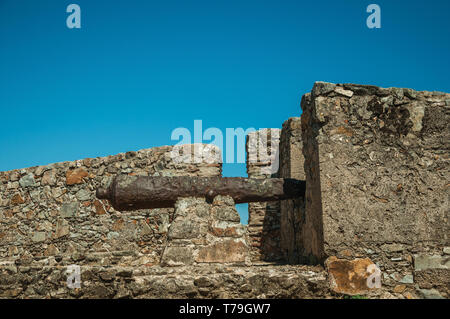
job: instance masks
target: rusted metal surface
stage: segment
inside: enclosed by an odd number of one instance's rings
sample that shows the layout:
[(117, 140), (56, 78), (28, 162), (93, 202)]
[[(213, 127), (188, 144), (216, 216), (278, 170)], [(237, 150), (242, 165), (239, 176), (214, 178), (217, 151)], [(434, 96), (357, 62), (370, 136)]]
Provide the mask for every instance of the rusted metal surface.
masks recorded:
[(118, 175), (113, 180), (108, 188), (97, 188), (97, 198), (102, 199), (108, 199), (114, 208), (122, 211), (142, 209), (173, 207), (178, 197), (204, 197), (208, 200), (212, 200), (216, 195), (227, 195), (232, 197), (236, 203), (271, 201), (302, 197), (305, 193), (305, 181), (278, 178), (258, 179), (235, 177), (192, 177), (188, 176), (168, 177), (159, 177), (138, 176)]

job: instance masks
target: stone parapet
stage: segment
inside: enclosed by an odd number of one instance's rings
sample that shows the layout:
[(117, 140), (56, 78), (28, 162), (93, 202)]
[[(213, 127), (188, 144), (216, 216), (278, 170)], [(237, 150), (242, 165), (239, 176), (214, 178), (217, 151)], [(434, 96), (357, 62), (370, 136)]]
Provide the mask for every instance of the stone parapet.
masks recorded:
[[(105, 157), (65, 162), (4, 172), (0, 172), (0, 260), (68, 255), (83, 255), (96, 252), (101, 253), (127, 250), (137, 252), (139, 256), (136, 260), (140, 260), (144, 263), (159, 263), (166, 239), (169, 226), (173, 219), (174, 208), (140, 210), (132, 213), (115, 211), (106, 200), (98, 200), (95, 196), (96, 187), (108, 185), (113, 175), (120, 174), (152, 176), (174, 176), (178, 175), (199, 176), (221, 176), (221, 163), (215, 162), (186, 163), (182, 161), (178, 162), (173, 159), (172, 146), (159, 147)], [(191, 156), (194, 152), (194, 147), (186, 146), (184, 158)]]

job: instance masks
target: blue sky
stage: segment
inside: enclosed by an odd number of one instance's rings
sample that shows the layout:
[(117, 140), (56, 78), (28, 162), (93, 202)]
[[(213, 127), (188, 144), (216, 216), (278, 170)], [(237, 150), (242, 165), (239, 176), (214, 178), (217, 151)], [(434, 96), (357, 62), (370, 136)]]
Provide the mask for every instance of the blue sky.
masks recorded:
[[(204, 128), (250, 128), (280, 127), (284, 119), (301, 114), (299, 103), (302, 95), (310, 90), (314, 81), (347, 82), (450, 92), (450, 1), (364, 1), (358, 0), (336, 1), (188, 1), (103, 1), (95, 0), (51, 1), (47, 0), (33, 1), (0, 0), (0, 171), (116, 153), (176, 143), (169, 138), (173, 129), (184, 126), (192, 131), (194, 119), (202, 119)], [(381, 29), (367, 29), (366, 22), (366, 6), (376, 2), (381, 8)], [(66, 8), (71, 2), (81, 6), (81, 29), (66, 28)], [(224, 164), (224, 176), (245, 176), (245, 164)], [(246, 219), (245, 207), (240, 207), (241, 216)]]

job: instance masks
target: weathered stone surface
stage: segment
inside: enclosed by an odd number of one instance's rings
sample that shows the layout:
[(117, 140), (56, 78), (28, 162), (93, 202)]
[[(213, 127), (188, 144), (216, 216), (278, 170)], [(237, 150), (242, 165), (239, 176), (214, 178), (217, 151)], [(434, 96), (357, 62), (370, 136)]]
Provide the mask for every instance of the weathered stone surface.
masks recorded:
[(368, 284), (368, 280), (371, 273), (369, 267), (374, 264), (369, 258), (349, 260), (339, 259), (333, 256), (326, 259), (326, 265), (329, 275), (330, 283), (331, 287), (335, 292), (352, 295), (363, 294), (367, 293), (371, 289)]
[(212, 204), (215, 206), (232, 206), (234, 205), (234, 201), (232, 197), (230, 196), (225, 196), (219, 195), (215, 197), (214, 198)]
[(386, 244), (381, 246), (381, 250), (382, 248), (384, 251), (393, 253), (394, 252), (399, 252), (403, 251), (404, 248), (403, 245), (395, 243), (391, 244)]
[[(305, 207), (304, 198), (301, 197), (293, 200), (284, 200), (280, 202), (280, 249), (285, 260), (290, 263), (295, 263), (304, 262), (305, 260), (302, 256), (302, 243), (304, 234), (301, 230), (301, 226), (305, 219)], [(302, 151), (303, 144), (301, 134), (301, 118), (291, 118), (283, 123), (280, 141), (280, 166), (279, 175), (283, 178), (294, 178), (300, 180), (305, 180), (304, 165), (304, 159)]]
[(46, 237), (46, 233), (44, 232), (36, 232), (32, 235), (34, 236), (31, 238), (33, 242), (40, 242), (45, 241)]
[(439, 292), (439, 294), (445, 298), (450, 298), (450, 269), (427, 269), (429, 270), (417, 271), (415, 273), (415, 283), (417, 288), (424, 289), (434, 289)]
[(225, 221), (217, 221), (213, 222), (210, 228), (211, 229), (211, 233), (215, 236), (222, 237), (242, 237), (245, 233), (246, 229), (243, 224), (237, 223), (232, 223)]
[(77, 214), (79, 204), (76, 202), (72, 202), (70, 203), (64, 203), (61, 207), (60, 213), (61, 217), (66, 218), (68, 218), (76, 216)]
[(86, 201), (90, 199), (92, 195), (92, 193), (84, 189), (80, 189), (76, 194), (76, 198), (80, 201)]
[(154, 232), (153, 231), (151, 227), (145, 222), (144, 222), (141, 229), (140, 234), (140, 236), (153, 235)]
[(68, 235), (70, 233), (70, 229), (69, 224), (66, 220), (62, 219), (57, 222), (56, 227), (55, 233), (55, 237), (58, 238)]
[(11, 205), (19, 205), (25, 203), (25, 201), (21, 195), (22, 194), (15, 194), (11, 199), (10, 201)]
[[(306, 180), (306, 208), (305, 220), (300, 224), (304, 257), (314, 256), (318, 261), (350, 247), (356, 255), (362, 253), (362, 246), (373, 251), (373, 259), (389, 269), (402, 263), (401, 272), (408, 269), (408, 252), (419, 246), (419, 251), (444, 247), (448, 241), (447, 211), (449, 194), (448, 181), (445, 177), (449, 175), (448, 154), (450, 147), (450, 114), (441, 103), (449, 94), (437, 96), (424, 92), (395, 88), (384, 89), (372, 86), (348, 84), (327, 85), (323, 83), (316, 83), (311, 92), (302, 97), (302, 133)], [(336, 94), (350, 89), (353, 95)]]
[(19, 181), (20, 186), (23, 188), (29, 187), (33, 187), (36, 186), (36, 181), (35, 183), (34, 175), (31, 173), (28, 174), (22, 177)]
[(325, 95), (335, 90), (336, 86), (336, 84), (325, 82), (319, 81), (315, 83), (313, 90), (316, 95)]
[[(167, 245), (163, 253), (162, 262), (166, 265), (177, 266), (185, 264), (208, 262), (212, 263), (235, 262), (245, 262), (247, 255), (247, 245), (245, 235), (246, 227), (235, 221), (229, 221), (230, 217), (238, 215), (232, 198), (227, 196), (218, 196), (212, 200), (212, 204), (208, 204), (205, 199), (199, 198), (179, 198), (175, 205), (174, 219), (169, 229)], [(187, 258), (182, 249), (182, 247), (188, 247), (191, 257)], [(232, 240), (226, 238), (236, 238)]]
[(69, 170), (66, 173), (66, 184), (68, 185), (72, 185), (84, 183), (84, 178), (85, 178), (89, 175), (88, 172), (81, 168), (77, 168), (79, 169)]
[(49, 164), (49, 166), (41, 166), (37, 167), (34, 173), (36, 177), (42, 176), (43, 173), (47, 171), (52, 169)]
[(394, 287), (393, 292), (398, 293), (402, 293), (407, 288), (406, 285), (398, 285)]
[[(66, 282), (67, 276), (65, 266), (47, 268), (18, 266), (14, 272), (9, 270), (11, 266), (0, 265), (0, 286), (6, 282), (11, 285), (20, 282), (24, 285), (18, 288), (0, 289), (0, 298), (17, 298), (122, 298), (126, 297), (135, 298), (306, 298), (324, 298), (330, 296), (330, 291), (327, 286), (326, 273), (319, 267), (266, 266), (258, 267), (225, 267), (221, 265), (208, 265), (170, 268), (157, 266), (124, 267), (115, 265), (107, 267), (96, 265), (81, 266), (81, 288), (69, 289)], [(27, 280), (31, 275), (34, 280)]]
[(96, 214), (98, 215), (102, 215), (106, 214), (106, 213), (105, 209), (103, 205), (99, 200), (95, 200), (93, 203), (95, 210)]
[(400, 281), (402, 283), (408, 284), (412, 284), (414, 283), (414, 279), (412, 274), (407, 274), (409, 275), (405, 275)]
[(185, 216), (189, 215), (193, 216), (197, 215), (199, 217), (204, 218), (208, 217), (209, 209), (209, 205), (207, 205), (205, 198), (200, 198), (191, 197), (187, 198), (181, 198), (177, 201), (175, 205), (176, 215), (179, 216)]
[(57, 180), (56, 179), (56, 172), (53, 170), (47, 170), (43, 175), (41, 181), (41, 185), (55, 185)]
[(227, 241), (218, 242), (209, 246), (201, 248), (196, 258), (196, 262), (203, 263), (241, 263), (245, 262), (247, 251), (246, 244), (239, 240), (225, 240)]
[(420, 294), (422, 295), (424, 299), (446, 299), (435, 289), (419, 289)]
[(450, 257), (446, 256), (435, 255), (429, 256), (431, 255), (425, 255), (421, 254), (423, 255), (415, 255), (414, 258), (414, 263), (415, 271), (425, 270), (430, 269), (450, 269)]
[(349, 90), (345, 90), (344, 88), (340, 87), (335, 87), (334, 91), (339, 94), (350, 98), (353, 96), (353, 91)]
[(183, 239), (183, 238), (187, 239), (194, 238), (198, 237), (200, 233), (200, 229), (198, 223), (200, 222), (195, 220), (189, 219), (176, 219), (172, 224), (169, 229), (169, 233), (168, 234), (169, 238), (174, 239)]
[(214, 217), (219, 220), (226, 221), (234, 222), (238, 222), (240, 221), (240, 217), (239, 215), (233, 205), (233, 206), (229, 207), (224, 207), (220, 206), (218, 207), (213, 207), (211, 211), (215, 215)]
[(192, 264), (194, 260), (193, 253), (193, 248), (185, 246), (170, 246), (165, 249), (161, 262), (162, 265), (173, 266), (177, 266), (188, 265)]
[[(281, 221), (280, 210), (280, 201), (274, 202), (265, 202), (249, 203), (248, 206), (249, 215), (248, 220), (249, 244), (251, 248), (250, 254), (253, 261), (257, 261), (261, 260), (268, 261), (274, 261), (282, 259), (283, 255), (280, 249), (280, 225)], [(247, 173), (249, 178), (257, 178), (278, 177), (280, 137), (281, 130), (277, 129), (262, 129), (257, 131), (249, 133), (246, 140), (247, 162)]]
[(60, 252), (58, 248), (54, 244), (50, 244), (46, 250), (44, 252), (44, 256), (51, 256), (58, 255)]

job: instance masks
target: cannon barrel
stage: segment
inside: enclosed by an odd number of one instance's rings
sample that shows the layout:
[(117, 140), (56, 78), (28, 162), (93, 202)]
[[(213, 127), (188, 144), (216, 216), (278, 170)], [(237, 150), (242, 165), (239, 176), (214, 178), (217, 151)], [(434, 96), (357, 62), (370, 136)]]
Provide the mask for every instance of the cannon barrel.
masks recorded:
[(279, 178), (256, 179), (239, 177), (202, 177), (180, 176), (174, 177), (117, 175), (107, 188), (98, 188), (96, 194), (98, 199), (107, 199), (116, 210), (125, 211), (141, 209), (174, 207), (175, 203), (179, 197), (204, 197), (210, 202), (216, 195), (227, 195), (232, 197), (236, 203), (272, 201), (301, 197), (305, 195), (305, 181)]

